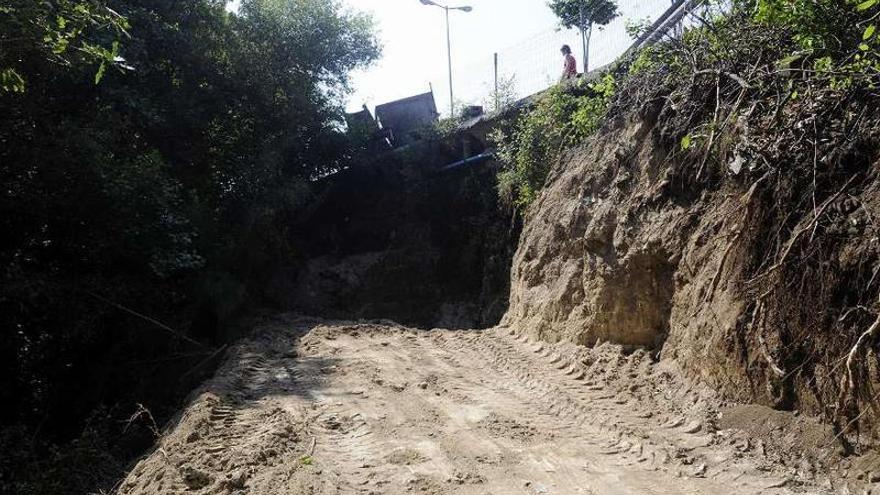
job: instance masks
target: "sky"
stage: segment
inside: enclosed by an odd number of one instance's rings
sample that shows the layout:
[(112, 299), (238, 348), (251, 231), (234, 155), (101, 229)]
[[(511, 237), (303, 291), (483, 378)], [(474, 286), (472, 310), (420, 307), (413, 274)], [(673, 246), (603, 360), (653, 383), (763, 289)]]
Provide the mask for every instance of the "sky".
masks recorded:
[[(443, 9), (423, 5), (417, 0), (343, 0), (350, 8), (373, 14), (383, 46), (383, 58), (368, 69), (354, 73), (352, 82), (355, 91), (349, 100), (348, 109), (356, 109), (365, 103), (371, 108), (377, 104), (428, 91), (431, 83), (441, 111), (449, 106), (445, 15)], [(461, 89), (455, 99), (474, 99), (480, 88), (472, 88), (475, 71), (485, 75), (486, 83), (493, 79), (493, 53), (520, 44), (536, 34), (553, 30), (558, 26), (558, 22), (543, 0), (471, 0), (447, 5), (452, 6), (468, 5), (473, 7), (473, 12), (450, 11), (450, 29), (452, 44), (454, 87)], [(557, 61), (560, 68), (563, 63), (555, 45), (547, 55)]]
[[(561, 72), (563, 62), (559, 49), (563, 43), (571, 45), (582, 70), (580, 37), (576, 30), (560, 30), (558, 20), (547, 6), (546, 0), (435, 0), (451, 7), (467, 5), (473, 8), (472, 12), (450, 11), (454, 100), (459, 104), (487, 104), (494, 87), (494, 53), (499, 53), (499, 78), (503, 81), (511, 80), (518, 97), (524, 96), (545, 88), (554, 82)], [(376, 105), (433, 90), (439, 112), (449, 113), (449, 92), (445, 16), (442, 8), (422, 5), (419, 0), (341, 0), (346, 8), (372, 14), (383, 49), (382, 58), (367, 68), (353, 73), (351, 81), (353, 91), (346, 104), (347, 110), (356, 111), (366, 104), (372, 111)], [(656, 17), (669, 6), (671, 0), (617, 0), (623, 15), (594, 36), (590, 49), (591, 69), (610, 62), (629, 46), (630, 40), (623, 27), (626, 18)]]

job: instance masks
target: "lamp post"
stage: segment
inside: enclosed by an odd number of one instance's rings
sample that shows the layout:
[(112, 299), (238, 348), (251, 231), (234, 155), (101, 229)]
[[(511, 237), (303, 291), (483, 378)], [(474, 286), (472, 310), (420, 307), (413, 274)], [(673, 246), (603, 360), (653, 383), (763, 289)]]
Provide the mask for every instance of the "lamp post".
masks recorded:
[(446, 20), (447, 41), (448, 61), (449, 84), (450, 100), (450, 117), (454, 117), (453, 75), (452, 77), (451, 47), (451, 42), (450, 29), (449, 14), (450, 10), (457, 10), (465, 12), (470, 12), (474, 9), (469, 6), (450, 7), (439, 4), (431, 0), (419, 0), (423, 5), (430, 6), (436, 6), (444, 9)]

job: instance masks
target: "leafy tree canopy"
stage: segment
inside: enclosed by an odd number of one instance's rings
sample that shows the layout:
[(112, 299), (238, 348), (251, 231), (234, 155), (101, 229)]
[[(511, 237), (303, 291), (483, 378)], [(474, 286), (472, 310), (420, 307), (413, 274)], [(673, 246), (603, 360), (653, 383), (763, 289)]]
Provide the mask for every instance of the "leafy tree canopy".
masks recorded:
[(550, 0), (549, 6), (559, 19), (564, 27), (569, 28), (576, 27), (582, 29), (587, 29), (593, 25), (606, 25), (619, 16), (617, 5), (613, 0)]
[(22, 74), (22, 63), (28, 59), (40, 58), (63, 67), (72, 67), (80, 65), (97, 67), (94, 78), (99, 83), (108, 65), (122, 61), (118, 58), (119, 42), (129, 26), (125, 18), (106, 5), (98, 2), (65, 0), (50, 1), (10, 0), (0, 7), (0, 64), (0, 92), (23, 92), (27, 84), (27, 74)]
[[(309, 202), (308, 181), (348, 165), (350, 144), (340, 129), (349, 72), (378, 58), (380, 50), (369, 18), (345, 9), (339, 0), (243, 0), (239, 13), (227, 13), (225, 0), (7, 0), (0, 3), (0, 228), (0, 328), (16, 330), (0, 341), (0, 400), (13, 406), (0, 413), (0, 423), (37, 428), (49, 441), (69, 441), (101, 401), (124, 404), (160, 402), (157, 394), (144, 395), (138, 384), (156, 380), (167, 367), (133, 368), (123, 364), (187, 352), (184, 343), (103, 301), (109, 300), (184, 328), (209, 328), (197, 339), (218, 339), (216, 322), (260, 295), (259, 288), (277, 264), (295, 259), (298, 240), (288, 233), (292, 220)], [(60, 493), (92, 491), (92, 487), (67, 485)], [(86, 383), (102, 383), (100, 392), (80, 391)], [(0, 480), (15, 479), (1, 467)], [(31, 493), (55, 493), (45, 487)]]

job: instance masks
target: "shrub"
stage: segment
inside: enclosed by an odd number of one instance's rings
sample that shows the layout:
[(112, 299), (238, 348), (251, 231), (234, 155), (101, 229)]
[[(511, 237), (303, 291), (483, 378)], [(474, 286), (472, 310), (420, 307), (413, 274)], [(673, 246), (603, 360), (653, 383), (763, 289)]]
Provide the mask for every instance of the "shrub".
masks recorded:
[(507, 206), (522, 210), (536, 199), (554, 162), (560, 157), (565, 149), (580, 144), (599, 127), (615, 91), (616, 83), (612, 74), (606, 74), (597, 81), (590, 83), (580, 83), (574, 86), (559, 85), (552, 88), (540, 97), (534, 107), (527, 111), (514, 122), (512, 130), (497, 132), (491, 137), (498, 147), (498, 155), (506, 165), (498, 174), (498, 188), (501, 201)]

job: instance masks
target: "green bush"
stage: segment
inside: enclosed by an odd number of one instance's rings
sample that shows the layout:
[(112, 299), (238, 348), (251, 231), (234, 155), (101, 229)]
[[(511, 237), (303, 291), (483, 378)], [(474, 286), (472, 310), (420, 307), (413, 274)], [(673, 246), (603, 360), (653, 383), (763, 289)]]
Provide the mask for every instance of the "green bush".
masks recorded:
[(880, 0), (758, 0), (755, 10), (755, 19), (765, 24), (779, 26), (791, 31), (800, 49), (782, 61), (787, 67), (802, 60), (812, 60), (812, 70), (833, 76), (833, 83), (841, 88), (852, 85), (855, 79), (875, 78), (880, 72), (880, 42), (877, 30), (877, 18), (880, 11)]
[(616, 83), (612, 74), (606, 74), (593, 83), (581, 83), (573, 86), (559, 85), (552, 88), (542, 95), (534, 106), (518, 118), (509, 132), (498, 131), (491, 137), (497, 146), (499, 156), (505, 167), (498, 173), (498, 187), (500, 198), (505, 205), (523, 210), (536, 199), (553, 165), (567, 148), (580, 144), (599, 127), (615, 91)]

